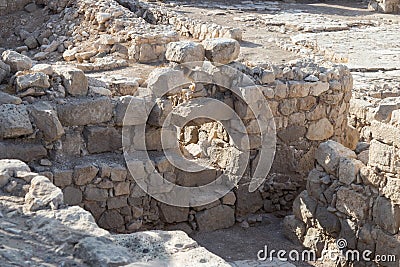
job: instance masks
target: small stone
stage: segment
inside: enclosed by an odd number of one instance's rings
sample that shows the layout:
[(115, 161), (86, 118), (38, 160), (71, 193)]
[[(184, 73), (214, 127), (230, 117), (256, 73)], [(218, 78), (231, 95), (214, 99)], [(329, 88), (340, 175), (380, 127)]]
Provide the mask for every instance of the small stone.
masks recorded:
[(40, 161), (40, 165), (45, 166), (52, 166), (52, 164), (50, 160), (46, 159), (41, 159)]

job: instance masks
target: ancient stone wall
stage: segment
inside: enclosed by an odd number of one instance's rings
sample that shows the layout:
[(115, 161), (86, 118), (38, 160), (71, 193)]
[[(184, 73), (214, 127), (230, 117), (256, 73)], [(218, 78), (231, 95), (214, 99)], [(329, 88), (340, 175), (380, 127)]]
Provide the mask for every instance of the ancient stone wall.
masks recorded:
[(32, 0), (0, 0), (0, 16), (12, 13), (16, 11), (23, 10), (24, 6), (32, 2)]
[[(35, 171), (50, 178), (64, 193), (65, 203), (73, 205), (79, 205), (92, 212), (100, 226), (118, 232), (128, 232), (140, 229), (164, 227), (206, 231), (232, 226), (236, 220), (243, 220), (250, 214), (261, 212), (285, 211), (291, 208), (293, 200), (305, 186), (303, 177), (312, 168), (315, 150), (322, 141), (332, 139), (345, 143), (353, 147), (357, 140), (351, 140), (347, 124), (347, 115), (351, 96), (352, 78), (348, 70), (342, 66), (324, 67), (301, 63), (281, 67), (269, 66), (249, 68), (239, 63), (218, 66), (207, 62), (205, 72), (187, 72), (180, 66), (157, 69), (151, 74), (147, 82), (139, 81), (116, 80), (111, 83), (86, 77), (82, 71), (69, 66), (33, 65), (29, 59), (17, 53), (6, 51), (3, 55), (3, 70), (8, 73), (23, 69), (7, 87), (9, 92), (17, 91), (19, 97), (3, 93), (0, 109), (0, 158), (17, 158), (29, 163)], [(172, 166), (163, 154), (160, 139), (161, 121), (173, 108), (185, 104), (190, 108), (190, 101), (200, 97), (219, 99), (232, 108), (244, 123), (249, 133), (251, 157), (246, 171), (238, 187), (221, 199), (203, 207), (191, 208), (176, 208), (159, 203), (149, 196), (138, 186), (133, 177), (147, 177), (155, 171), (162, 174), (166, 179), (190, 186), (214, 180), (223, 170), (224, 162), (231, 157), (220, 148), (228, 147), (229, 139), (225, 132), (238, 127), (228, 123), (224, 130), (214, 122), (201, 123), (185, 130), (183, 137), (175, 136), (190, 154), (197, 157), (192, 148), (201, 147), (200, 140), (212, 140), (209, 156), (215, 164), (197, 175), (185, 173)], [(277, 150), (267, 182), (251, 194), (248, 190), (254, 166), (258, 162), (261, 129), (255, 125), (254, 113), (248, 111), (248, 106), (226, 89), (234, 84), (237, 77), (227, 70), (228, 66), (248, 75), (253, 82), (257, 83), (271, 109), (275, 121), (277, 134)], [(150, 160), (137, 159), (133, 174), (128, 172), (122, 152), (122, 129), (126, 108), (133, 101), (130, 121), (132, 129), (146, 125), (146, 134), (134, 136), (134, 147), (149, 151)], [(151, 95), (156, 91), (162, 89), (166, 81), (176, 81), (179, 77), (190, 80), (187, 75), (207, 75), (218, 86), (190, 82), (174, 93), (156, 98)], [(256, 85), (243, 85), (241, 91), (245, 94), (250, 94)], [(138, 142), (147, 138), (147, 148), (142, 148)], [(146, 106), (157, 104), (149, 115)], [(249, 98), (255, 105), (264, 99)], [(147, 168), (151, 162), (156, 169)]]
[[(354, 152), (337, 143), (331, 141), (321, 144), (316, 153), (316, 168), (308, 175), (307, 190), (301, 193), (294, 203), (293, 208), (294, 215), (285, 218), (285, 225), (288, 236), (321, 253), (322, 249), (329, 247), (334, 249), (336, 240), (343, 237), (347, 242), (347, 247), (342, 251), (344, 256), (347, 250), (357, 250), (361, 253), (366, 250), (372, 251), (371, 258), (393, 255), (397, 258), (393, 261), (379, 262), (380, 266), (398, 266), (400, 254), (400, 240), (399, 236), (400, 218), (399, 195), (400, 167), (400, 127), (399, 120), (400, 97), (389, 97), (382, 100), (367, 97), (363, 100), (357, 99), (352, 100), (350, 110), (351, 122), (361, 133), (361, 137), (365, 142), (360, 142)], [(361, 263), (355, 261), (354, 266)]]

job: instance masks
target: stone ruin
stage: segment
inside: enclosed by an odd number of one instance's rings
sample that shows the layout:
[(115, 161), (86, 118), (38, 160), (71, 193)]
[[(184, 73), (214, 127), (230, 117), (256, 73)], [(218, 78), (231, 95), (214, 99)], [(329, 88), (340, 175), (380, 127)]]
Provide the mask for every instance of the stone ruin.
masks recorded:
[[(329, 63), (319, 65), (307, 59), (280, 66), (268, 64), (249, 66), (238, 61), (242, 33), (240, 29), (196, 21), (154, 4), (137, 1), (44, 1), (36, 2), (52, 12), (47, 24), (29, 36), (22, 28), (17, 39), (24, 44), (13, 49), (2, 49), (0, 64), (0, 157), (0, 193), (25, 198), (21, 208), (27, 212), (62, 213), (61, 219), (77, 212), (89, 220), (89, 226), (83, 231), (94, 231), (96, 237), (84, 237), (77, 245), (76, 254), (91, 264), (120, 265), (144, 260), (130, 257), (135, 248), (127, 247), (130, 239), (148, 240), (135, 232), (156, 229), (206, 232), (233, 226), (237, 222), (251, 222), (253, 214), (274, 213), (284, 217), (284, 231), (289, 238), (321, 253), (323, 249), (335, 246), (337, 238), (346, 237), (349, 249), (370, 250), (379, 255), (389, 251), (400, 256), (399, 238), (400, 216), (398, 178), (400, 171), (400, 101), (398, 96), (352, 99), (353, 78), (348, 67)], [(155, 172), (171, 183), (190, 187), (203, 185), (213, 181), (230, 167), (240, 155), (234, 140), (249, 137), (249, 159), (236, 187), (212, 203), (193, 207), (174, 207), (158, 201), (146, 193), (168, 194), (171, 188), (152, 179)], [(264, 144), (260, 136), (267, 131), (249, 106), (260, 106), (262, 102), (268, 103), (274, 131), (276, 152), (267, 179), (253, 193), (248, 190)], [(204, 97), (220, 101), (232, 109), (238, 118), (229, 113), (220, 120), (204, 119), (190, 120), (190, 114)], [(138, 77), (99, 77), (84, 72), (111, 70), (129, 66), (130, 62), (162, 64), (162, 68), (151, 69), (145, 79)], [(180, 170), (170, 162), (164, 152), (177, 148), (188, 159), (205, 163), (206, 168), (196, 174)], [(166, 145), (162, 141), (163, 124), (170, 113), (176, 120), (185, 122), (180, 132), (171, 134)], [(377, 0), (376, 8), (386, 12), (398, 12), (398, 3)], [(213, 115), (222, 112), (219, 106), (205, 104), (201, 107)], [(148, 158), (125, 158), (127, 151), (146, 153)], [(17, 0), (7, 12), (26, 7), (27, 2)], [(110, 247), (114, 255), (95, 254), (98, 248)], [(212, 254), (208, 255), (211, 262), (225, 266), (223, 260)], [(177, 235), (177, 242), (190, 243), (190, 239), (181, 233)], [(145, 191), (137, 182), (137, 176), (148, 180)], [(43, 60), (65, 60), (60, 64), (39, 63)], [(178, 264), (187, 264), (190, 260), (176, 256)], [(163, 232), (157, 232), (163, 243), (167, 242)], [(192, 244), (197, 253), (203, 253), (203, 248)], [(153, 93), (165, 91), (165, 86), (173, 91), (159, 95)], [(102, 228), (121, 235), (111, 235), (106, 231), (98, 228), (95, 222)], [(11, 3), (0, 1), (0, 10)], [(181, 253), (168, 247), (167, 254)], [(239, 118), (244, 124), (245, 133), (239, 126)]]

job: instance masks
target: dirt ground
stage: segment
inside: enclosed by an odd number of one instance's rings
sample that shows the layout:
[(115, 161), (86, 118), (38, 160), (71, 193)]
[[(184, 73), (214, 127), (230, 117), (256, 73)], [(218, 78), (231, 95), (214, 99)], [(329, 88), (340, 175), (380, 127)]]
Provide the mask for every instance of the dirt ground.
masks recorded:
[[(301, 252), (303, 248), (301, 245), (295, 244), (285, 238), (282, 232), (282, 219), (270, 214), (264, 216), (264, 221), (248, 228), (243, 228), (238, 224), (231, 228), (218, 230), (213, 232), (205, 233), (197, 233), (192, 236), (200, 245), (229, 262), (244, 260), (257, 260), (257, 254), (259, 250), (263, 250), (266, 245), (269, 252), (272, 250), (283, 250), (287, 251), (294, 250)], [(293, 264), (300, 267), (313, 266), (320, 266), (315, 263), (299, 262), (290, 262)]]

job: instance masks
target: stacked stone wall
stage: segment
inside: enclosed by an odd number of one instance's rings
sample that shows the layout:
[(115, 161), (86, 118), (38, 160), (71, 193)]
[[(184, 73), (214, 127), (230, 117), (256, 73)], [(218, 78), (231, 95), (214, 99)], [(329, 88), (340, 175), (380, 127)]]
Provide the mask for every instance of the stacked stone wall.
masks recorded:
[[(277, 150), (268, 179), (259, 189), (252, 193), (248, 192), (252, 169), (259, 159), (260, 138), (260, 128), (255, 127), (255, 118), (246, 105), (233, 94), (222, 87), (196, 84), (191, 90), (191, 83), (174, 94), (158, 98), (151, 96), (155, 89), (139, 87), (139, 82), (118, 81), (111, 87), (105, 83), (92, 78), (88, 80), (81, 70), (66, 66), (38, 65), (29, 70), (29, 60), (25, 58), (27, 66), (15, 65), (11, 58), (5, 56), (10, 52), (5, 52), (4, 58), (13, 68), (26, 67), (27, 71), (18, 73), (16, 79), (7, 86), (8, 93), (17, 90), (18, 96), (3, 93), (0, 109), (0, 158), (15, 158), (28, 162), (35, 171), (50, 178), (64, 193), (65, 203), (72, 205), (79, 205), (92, 212), (100, 226), (118, 232), (128, 232), (149, 228), (175, 228), (208, 231), (233, 225), (235, 221), (246, 219), (250, 214), (280, 211), (285, 212), (291, 208), (293, 200), (305, 186), (303, 176), (312, 168), (315, 150), (320, 143), (331, 138), (341, 142), (348, 141), (347, 115), (351, 96), (352, 76), (344, 66), (322, 68), (301, 63), (280, 67), (275, 66), (249, 68), (239, 63), (233, 63), (218, 67), (210, 64), (208, 74), (215, 82), (229, 88), (236, 78), (223, 68), (231, 67), (247, 74), (258, 85), (271, 109), (275, 121), (277, 134)], [(249, 133), (251, 155), (248, 167), (238, 187), (221, 199), (203, 207), (191, 208), (176, 208), (159, 203), (149, 196), (138, 186), (133, 177), (152, 175), (153, 170), (148, 168), (150, 162), (165, 177), (182, 183), (197, 184), (212, 180), (220, 174), (222, 168), (210, 167), (198, 175), (189, 175), (171, 166), (162, 151), (160, 119), (165, 117), (175, 105), (190, 104), (190, 98), (207, 97), (221, 100), (235, 111), (243, 121)], [(128, 171), (122, 152), (122, 129), (126, 108), (133, 101), (133, 128), (146, 125), (145, 137), (138, 135), (133, 138), (146, 138), (150, 161), (138, 160), (134, 175)], [(146, 83), (153, 86), (164, 86), (166, 79), (174, 80), (189, 74), (178, 66), (154, 71)], [(216, 139), (216, 144), (224, 144), (224, 131), (215, 124), (205, 124), (194, 129)], [(247, 94), (256, 89), (253, 85), (243, 85), (242, 92)], [(223, 151), (215, 158), (222, 161), (230, 156)], [(145, 106), (157, 104), (150, 116)], [(256, 104), (264, 99), (250, 99)], [(235, 128), (232, 121), (226, 127)], [(354, 147), (354, 141), (347, 144)], [(189, 145), (199, 145), (189, 141)], [(148, 115), (150, 120), (143, 121)]]
[[(286, 217), (285, 225), (288, 236), (296, 240), (320, 253), (325, 248), (335, 249), (335, 242), (339, 239), (346, 239), (347, 245), (342, 252), (343, 256), (349, 250), (357, 250), (360, 254), (367, 250), (371, 251), (370, 258), (378, 260), (383, 257), (396, 257), (386, 262), (368, 262), (362, 259), (354, 262), (346, 261), (352, 266), (376, 266), (398, 266), (400, 257), (400, 237), (399, 233), (400, 221), (399, 193), (400, 175), (400, 138), (399, 110), (400, 97), (390, 97), (381, 99), (366, 97), (362, 99), (355, 99), (351, 100), (350, 117), (350, 122), (360, 131), (362, 140), (354, 151), (348, 149), (337, 143), (330, 141), (321, 145), (316, 154), (316, 168), (310, 172), (307, 181), (307, 190), (302, 192), (295, 201), (293, 207), (294, 215)], [(347, 262), (342, 259), (342, 267)], [(330, 262), (334, 265), (339, 262)]]

